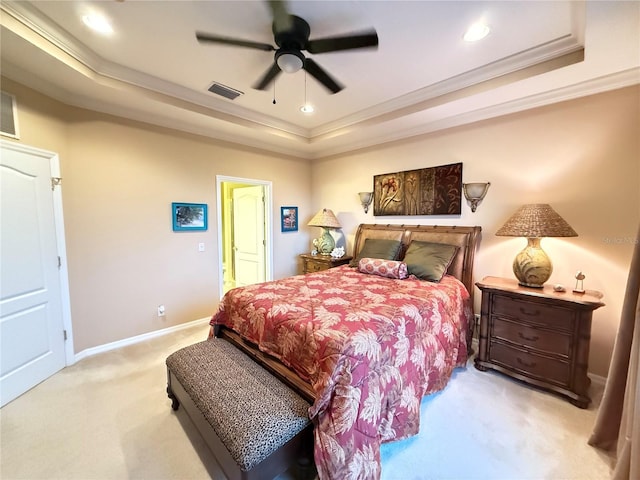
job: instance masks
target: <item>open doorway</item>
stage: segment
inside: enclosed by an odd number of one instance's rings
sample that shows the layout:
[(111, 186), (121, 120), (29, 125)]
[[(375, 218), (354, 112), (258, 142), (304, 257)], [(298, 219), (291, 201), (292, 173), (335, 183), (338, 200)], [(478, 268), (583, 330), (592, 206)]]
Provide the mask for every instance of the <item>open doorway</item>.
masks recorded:
[(219, 280), (221, 298), (230, 289), (240, 286), (272, 280), (272, 247), (271, 182), (233, 177), (217, 176), (218, 208)]

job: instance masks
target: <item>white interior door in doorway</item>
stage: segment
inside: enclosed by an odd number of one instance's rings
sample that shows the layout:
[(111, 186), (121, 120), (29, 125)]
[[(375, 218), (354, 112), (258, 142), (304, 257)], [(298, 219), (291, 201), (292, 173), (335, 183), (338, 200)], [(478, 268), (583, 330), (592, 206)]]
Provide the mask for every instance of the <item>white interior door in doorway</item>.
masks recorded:
[[(253, 278), (261, 277), (266, 281), (273, 280), (273, 252), (272, 185), (271, 181), (216, 175), (217, 206), (219, 285), (220, 299), (231, 288), (239, 286), (241, 282), (248, 284), (254, 282), (248, 279), (249, 274), (236, 283), (234, 240), (234, 217), (240, 225), (238, 232), (248, 228), (249, 222), (257, 232), (248, 234), (246, 238), (238, 238), (239, 244), (251, 238), (253, 245), (238, 245), (238, 250), (248, 253), (246, 258), (252, 258), (251, 252), (255, 251), (253, 258), (263, 257), (262, 267), (254, 266)], [(237, 202), (241, 211), (234, 213), (234, 201), (233, 190), (255, 187), (252, 194), (244, 201)], [(261, 236), (257, 231), (261, 223)], [(262, 195), (257, 194), (260, 188)], [(259, 201), (261, 195), (265, 199)]]
[(260, 186), (249, 186), (251, 187), (234, 188), (233, 193), (233, 244), (235, 283), (236, 287), (265, 282), (265, 255), (266, 251), (265, 230), (265, 209), (264, 188)]
[[(0, 404), (4, 405), (63, 368), (66, 363), (65, 338), (70, 332), (66, 325), (63, 313), (68, 306), (68, 286), (61, 278), (61, 261), (66, 259), (62, 252), (56, 222), (61, 220), (61, 205), (57, 205), (54, 190), (56, 182), (52, 173), (59, 169), (57, 155), (16, 143), (2, 141), (0, 161), (0, 332)], [(67, 295), (63, 302), (63, 294)]]

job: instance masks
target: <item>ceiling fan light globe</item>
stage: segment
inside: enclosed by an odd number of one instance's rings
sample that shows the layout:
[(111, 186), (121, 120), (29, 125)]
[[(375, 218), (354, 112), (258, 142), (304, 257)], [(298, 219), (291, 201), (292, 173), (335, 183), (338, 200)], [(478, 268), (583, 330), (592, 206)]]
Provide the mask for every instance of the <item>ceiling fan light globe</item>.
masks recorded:
[(303, 60), (298, 56), (292, 53), (283, 53), (278, 56), (276, 61), (279, 67), (283, 72), (288, 73), (294, 73), (302, 69), (303, 65)]

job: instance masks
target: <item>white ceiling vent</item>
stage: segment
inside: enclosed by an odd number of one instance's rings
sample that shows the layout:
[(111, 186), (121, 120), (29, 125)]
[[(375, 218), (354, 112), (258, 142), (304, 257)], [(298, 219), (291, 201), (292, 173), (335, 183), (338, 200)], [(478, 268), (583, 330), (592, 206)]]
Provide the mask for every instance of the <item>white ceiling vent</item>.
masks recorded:
[(0, 134), (19, 139), (17, 120), (17, 107), (14, 95), (1, 91), (0, 114)]
[(207, 90), (211, 92), (222, 96), (231, 100), (233, 100), (239, 96), (243, 94), (243, 92), (234, 89), (224, 85), (214, 82)]

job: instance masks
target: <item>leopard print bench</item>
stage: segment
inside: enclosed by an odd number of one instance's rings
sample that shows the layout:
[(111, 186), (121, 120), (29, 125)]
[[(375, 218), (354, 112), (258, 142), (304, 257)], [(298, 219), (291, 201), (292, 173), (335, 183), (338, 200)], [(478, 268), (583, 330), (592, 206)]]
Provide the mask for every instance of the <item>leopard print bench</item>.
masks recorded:
[(176, 410), (182, 405), (213, 453), (228, 479), (270, 479), (298, 465), (300, 472), (297, 477), (306, 477), (310, 470), (303, 465), (309, 465), (313, 450), (312, 428), (308, 415), (309, 403), (272, 375), (245, 354), (225, 340), (213, 338), (181, 349), (171, 354), (166, 360), (168, 372), (168, 383), (167, 392), (172, 401), (172, 408)]

